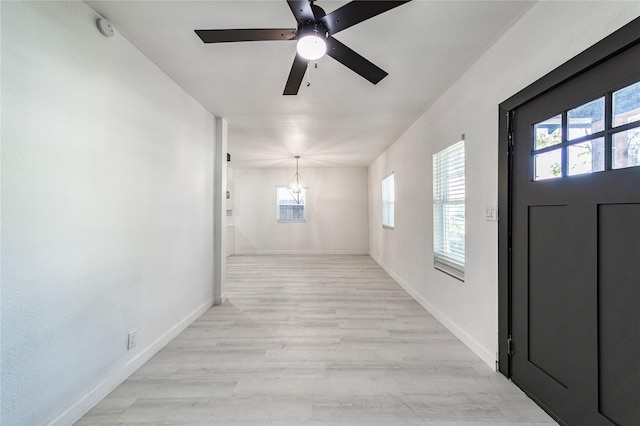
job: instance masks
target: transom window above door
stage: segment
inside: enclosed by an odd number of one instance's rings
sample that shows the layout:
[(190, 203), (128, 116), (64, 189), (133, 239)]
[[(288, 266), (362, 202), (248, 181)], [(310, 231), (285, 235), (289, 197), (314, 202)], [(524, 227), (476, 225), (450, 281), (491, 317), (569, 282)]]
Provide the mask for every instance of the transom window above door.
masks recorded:
[(561, 112), (556, 115), (534, 125), (532, 148), (533, 174), (532, 179), (536, 181), (587, 174), (596, 172), (640, 166), (640, 81), (612, 92), (570, 109)]

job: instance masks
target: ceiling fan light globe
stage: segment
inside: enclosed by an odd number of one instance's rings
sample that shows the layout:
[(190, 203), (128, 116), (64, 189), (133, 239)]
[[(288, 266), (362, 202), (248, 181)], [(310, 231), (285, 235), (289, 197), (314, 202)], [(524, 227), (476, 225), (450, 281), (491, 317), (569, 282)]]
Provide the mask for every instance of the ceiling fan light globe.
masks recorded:
[(306, 35), (298, 40), (297, 45), (297, 51), (299, 55), (308, 60), (316, 60), (322, 57), (326, 54), (327, 49), (327, 45), (325, 40), (321, 36), (315, 35)]

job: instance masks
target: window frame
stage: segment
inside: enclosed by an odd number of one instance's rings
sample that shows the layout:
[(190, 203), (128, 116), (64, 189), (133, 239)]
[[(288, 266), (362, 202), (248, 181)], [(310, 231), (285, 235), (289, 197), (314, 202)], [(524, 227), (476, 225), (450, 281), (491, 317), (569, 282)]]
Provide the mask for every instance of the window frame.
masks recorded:
[(285, 218), (281, 218), (280, 214), (281, 200), (280, 194), (280, 190), (284, 190), (288, 192), (289, 190), (288, 186), (276, 186), (276, 220), (278, 224), (302, 224), (306, 223), (307, 219), (307, 188), (302, 188), (303, 194), (302, 200), (300, 204), (298, 204), (303, 206), (303, 218), (293, 218), (289, 219)]
[[(626, 89), (638, 85), (640, 81), (636, 80), (632, 82), (622, 82), (597, 96), (588, 98), (578, 103), (565, 106), (554, 115), (533, 125), (531, 145), (531, 157), (530, 178), (532, 182), (543, 182), (549, 180), (584, 177), (598, 173), (609, 172), (629, 168), (640, 167), (639, 164), (616, 166), (615, 155), (615, 137), (626, 132), (640, 132), (640, 120), (633, 120), (625, 123), (615, 124), (615, 118), (616, 94)], [(601, 130), (578, 137), (571, 137), (570, 132), (571, 128), (570, 124), (571, 112), (587, 105), (602, 100), (603, 126)], [(602, 169), (593, 169), (588, 172), (572, 173), (569, 153), (571, 149), (587, 143), (593, 144), (599, 141), (602, 151)], [(559, 118), (558, 130), (560, 130), (560, 140), (552, 145), (537, 148), (537, 127), (557, 117)], [(540, 156), (557, 151), (560, 155), (559, 172), (557, 176), (539, 178), (536, 174), (536, 161)]]
[[(464, 282), (465, 278), (466, 249), (466, 143), (463, 139), (433, 154), (433, 168), (432, 172), (433, 184), (433, 216), (432, 220), (433, 230), (433, 252), (434, 268)], [(445, 210), (451, 206), (463, 206), (462, 229), (462, 257), (452, 254), (450, 249), (444, 250), (448, 236), (450, 225), (444, 223)], [(462, 198), (458, 195), (450, 200), (446, 194), (451, 192), (452, 186), (449, 179), (450, 171), (462, 172)], [(456, 166), (442, 165), (445, 161), (456, 164)], [(459, 190), (460, 183), (458, 178), (455, 189)]]
[[(381, 210), (382, 215), (381, 219), (383, 229), (394, 229), (395, 227), (395, 173), (392, 172), (381, 180)], [(388, 182), (391, 182), (391, 191), (389, 195), (386, 190)]]

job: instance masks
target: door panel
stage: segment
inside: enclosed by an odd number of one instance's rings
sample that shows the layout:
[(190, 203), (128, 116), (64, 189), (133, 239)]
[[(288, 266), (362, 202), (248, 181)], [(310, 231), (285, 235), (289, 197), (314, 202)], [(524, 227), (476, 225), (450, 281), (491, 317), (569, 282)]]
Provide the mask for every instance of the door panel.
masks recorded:
[[(633, 380), (638, 374), (640, 367), (640, 322), (638, 314), (640, 299), (639, 270), (640, 254), (640, 204), (607, 204), (598, 206), (598, 258), (599, 280), (598, 286), (599, 300), (599, 368), (600, 372), (599, 401), (599, 412), (618, 424), (638, 424), (640, 420), (633, 408), (640, 406), (640, 389)], [(636, 369), (635, 375), (629, 373), (630, 369)]]
[[(640, 159), (640, 90), (614, 104), (617, 91), (640, 81), (640, 45), (636, 45), (514, 110), (511, 229), (512, 233), (512, 335), (514, 347), (511, 363), (513, 380), (559, 418), (570, 425), (640, 425)], [(620, 111), (626, 121), (614, 121), (614, 111)]]
[(529, 361), (564, 387), (567, 387), (568, 355), (568, 336), (565, 335), (567, 322), (567, 279), (563, 256), (567, 251), (566, 242), (568, 241), (567, 228), (568, 218), (566, 206), (530, 206), (528, 223), (529, 233), (529, 269), (528, 320), (529, 328), (528, 333)]

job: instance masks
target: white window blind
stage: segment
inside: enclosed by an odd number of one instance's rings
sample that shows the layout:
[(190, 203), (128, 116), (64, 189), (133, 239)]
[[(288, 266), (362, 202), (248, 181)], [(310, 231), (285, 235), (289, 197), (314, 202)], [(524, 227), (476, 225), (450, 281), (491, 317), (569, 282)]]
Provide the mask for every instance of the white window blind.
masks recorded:
[(296, 201), (295, 201), (288, 187), (277, 187), (277, 219), (278, 223), (305, 223), (306, 219), (305, 215), (306, 201), (306, 189), (302, 189), (303, 193), (303, 197), (299, 205)]
[(394, 185), (394, 175), (393, 173), (386, 178), (382, 180), (382, 221), (383, 227), (392, 228), (394, 227), (394, 208), (395, 204)]
[(434, 242), (434, 267), (460, 279), (464, 279), (465, 251), (465, 144), (463, 140), (441, 151), (433, 156), (433, 220)]

